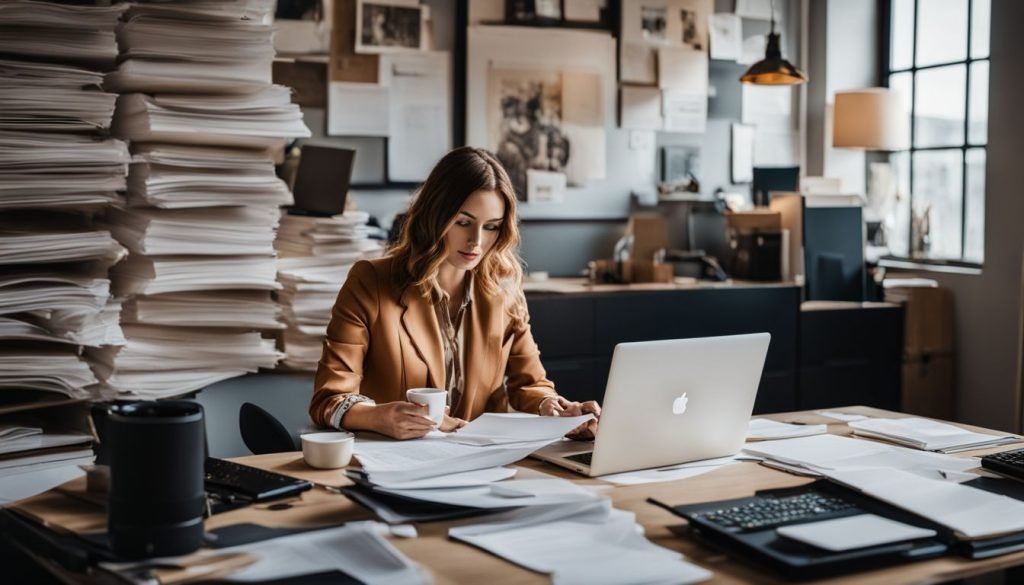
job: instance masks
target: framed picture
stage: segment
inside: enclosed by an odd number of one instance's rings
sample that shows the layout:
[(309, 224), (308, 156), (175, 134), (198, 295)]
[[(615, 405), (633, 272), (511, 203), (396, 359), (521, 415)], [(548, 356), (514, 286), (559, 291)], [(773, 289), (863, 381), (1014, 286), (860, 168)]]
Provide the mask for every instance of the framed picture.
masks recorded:
[(662, 182), (673, 184), (688, 183), (699, 181), (700, 169), (700, 149), (686, 146), (664, 146), (661, 151), (662, 159), (661, 178)]
[(406, 0), (357, 0), (355, 51), (359, 53), (382, 53), (425, 50), (426, 41), (423, 24), (424, 18), (423, 7), (417, 3), (411, 3)]
[(561, 0), (505, 0), (505, 15), (506, 23), (513, 24), (542, 24), (555, 25), (561, 23), (563, 17), (563, 13)]

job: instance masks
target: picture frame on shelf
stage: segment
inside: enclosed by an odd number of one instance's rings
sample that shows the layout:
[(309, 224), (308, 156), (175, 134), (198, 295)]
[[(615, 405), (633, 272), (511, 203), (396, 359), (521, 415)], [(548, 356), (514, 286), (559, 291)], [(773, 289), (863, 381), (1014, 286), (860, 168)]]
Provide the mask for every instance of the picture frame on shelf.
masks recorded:
[(424, 24), (425, 20), (424, 6), (408, 0), (356, 0), (356, 10), (355, 53), (372, 54), (421, 51), (426, 49), (427, 37)]

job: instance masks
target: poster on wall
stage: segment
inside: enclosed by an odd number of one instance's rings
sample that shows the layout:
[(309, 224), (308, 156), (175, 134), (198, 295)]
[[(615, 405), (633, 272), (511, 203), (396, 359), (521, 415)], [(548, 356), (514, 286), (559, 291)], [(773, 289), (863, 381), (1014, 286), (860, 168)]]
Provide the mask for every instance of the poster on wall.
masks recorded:
[(708, 20), (712, 13), (713, 5), (712, 0), (635, 0), (623, 3), (622, 8), (620, 39), (620, 81), (644, 84), (654, 84), (659, 81), (656, 66), (656, 50), (661, 47), (689, 48), (695, 51), (707, 52), (709, 45), (709, 29)]
[(426, 48), (426, 36), (424, 32), (424, 8), (416, 2), (405, 0), (357, 0), (356, 20), (355, 49), (356, 53), (384, 53), (422, 50)]

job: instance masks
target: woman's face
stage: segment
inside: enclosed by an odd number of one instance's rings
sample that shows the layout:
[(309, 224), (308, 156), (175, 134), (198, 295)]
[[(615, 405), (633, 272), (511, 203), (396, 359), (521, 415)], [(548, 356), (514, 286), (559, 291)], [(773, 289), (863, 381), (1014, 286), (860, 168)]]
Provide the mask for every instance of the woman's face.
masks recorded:
[(492, 248), (496, 241), (505, 217), (505, 205), (500, 195), (492, 190), (481, 190), (473, 193), (467, 198), (457, 214), (451, 227), (444, 236), (447, 256), (446, 262), (457, 269), (470, 270), (476, 267), (484, 255)]

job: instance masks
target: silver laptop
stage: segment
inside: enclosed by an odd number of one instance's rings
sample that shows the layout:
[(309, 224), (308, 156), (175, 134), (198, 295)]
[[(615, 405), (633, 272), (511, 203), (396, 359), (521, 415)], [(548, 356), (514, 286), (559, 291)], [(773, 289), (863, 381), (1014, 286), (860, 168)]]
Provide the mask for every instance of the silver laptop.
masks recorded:
[(616, 346), (611, 365), (598, 432), (594, 443), (564, 440), (537, 451), (533, 457), (591, 476), (651, 468), (737, 454), (744, 443), (770, 340), (768, 332), (746, 335), (625, 343)]

